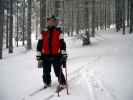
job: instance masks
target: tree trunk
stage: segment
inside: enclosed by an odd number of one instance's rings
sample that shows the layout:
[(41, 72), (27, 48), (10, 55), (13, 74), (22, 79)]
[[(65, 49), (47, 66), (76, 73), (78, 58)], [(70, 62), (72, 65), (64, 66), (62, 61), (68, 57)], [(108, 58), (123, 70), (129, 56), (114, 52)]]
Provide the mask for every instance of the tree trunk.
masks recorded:
[(10, 0), (10, 27), (9, 40), (9, 53), (13, 53), (13, 0)]
[(114, 0), (116, 1), (115, 4), (115, 8), (116, 12), (115, 16), (116, 22), (116, 30), (117, 32), (120, 31), (121, 25), (121, 8), (120, 10), (121, 4), (120, 5), (121, 1), (119, 0)]
[(71, 6), (71, 36), (73, 36), (74, 28), (74, 14), (73, 10), (75, 10), (73, 8), (74, 4), (73, 6), (74, 2), (75, 1), (72, 1)]
[(17, 33), (15, 34), (17, 34), (15, 38), (16, 38), (16, 45), (18, 48), (18, 41), (19, 37), (18, 39), (19, 29), (19, 11), (18, 4), (18, 0), (17, 2), (17, 24), (16, 29), (17, 27)]
[(26, 20), (25, 11), (25, 0), (23, 0), (23, 19), (22, 32), (23, 36), (22, 37), (22, 42), (23, 40), (22, 44), (25, 45), (25, 25), (26, 27), (25, 18)]
[(95, 13), (95, 4), (96, 6), (95, 1), (96, 0), (92, 0), (92, 37), (95, 37), (95, 23), (96, 25), (95, 20), (96, 19), (95, 16), (96, 18)]
[(104, 19), (105, 31), (107, 28), (107, 0), (104, 0), (104, 18), (105, 20)]
[(125, 35), (125, 0), (122, 0), (122, 25), (123, 23), (122, 27), (123, 25), (123, 30), (122, 34)]
[(90, 39), (89, 26), (89, 11), (88, 4), (89, 4), (87, 0), (85, 3), (85, 9), (84, 7), (85, 13), (84, 14), (85, 28), (85, 36), (83, 38), (83, 47), (85, 45), (89, 45), (90, 43)]
[(130, 0), (126, 1), (128, 2), (127, 5), (127, 27), (129, 27), (130, 23)]
[(9, 46), (9, 9), (7, 9), (7, 13), (6, 22), (6, 48), (10, 47)]
[(79, 0), (76, 0), (76, 5), (77, 7), (76, 8), (77, 10), (76, 15), (77, 13), (76, 18), (76, 33), (79, 34)]
[(130, 33), (132, 33), (133, 31), (133, 0), (130, 0)]
[(4, 20), (3, 22), (4, 18), (4, 13), (3, 4), (3, 0), (0, 0), (0, 59), (2, 59), (2, 53), (3, 49), (2, 51), (3, 47), (3, 26)]
[(36, 22), (35, 21), (36, 24), (36, 41), (38, 37), (38, 16), (36, 14), (36, 20), (35, 18)]
[(40, 0), (40, 31), (44, 30), (46, 27), (46, 0)]
[(104, 21), (103, 10), (104, 6), (103, 8), (104, 0), (100, 0), (100, 29), (103, 29)]
[(32, 3), (31, 5), (31, 0), (28, 0), (28, 9), (27, 22), (27, 50), (30, 50), (32, 48), (31, 41), (31, 9)]
[(119, 31), (118, 22), (118, 0), (115, 0), (115, 19), (116, 29), (117, 33)]

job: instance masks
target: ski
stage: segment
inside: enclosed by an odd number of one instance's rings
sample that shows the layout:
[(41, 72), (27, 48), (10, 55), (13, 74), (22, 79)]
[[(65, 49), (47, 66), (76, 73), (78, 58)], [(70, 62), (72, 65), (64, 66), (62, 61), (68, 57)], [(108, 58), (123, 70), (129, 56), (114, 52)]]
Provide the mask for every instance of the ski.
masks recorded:
[(61, 88), (63, 89), (59, 89), (59, 91), (56, 90), (53, 94), (52, 92), (51, 94), (44, 98), (42, 99), (45, 100), (50, 100), (54, 98), (55, 97), (59, 97), (61, 95), (58, 95), (58, 92), (61, 92), (60, 93), (65, 89), (67, 88)]
[(60, 87), (58, 87), (56, 91), (56, 93), (58, 93), (67, 88), (65, 87), (66, 88)]
[(29, 96), (33, 96), (44, 90), (48, 89), (50, 87), (45, 88), (43, 87), (39, 89), (38, 89), (33, 92), (29, 94)]

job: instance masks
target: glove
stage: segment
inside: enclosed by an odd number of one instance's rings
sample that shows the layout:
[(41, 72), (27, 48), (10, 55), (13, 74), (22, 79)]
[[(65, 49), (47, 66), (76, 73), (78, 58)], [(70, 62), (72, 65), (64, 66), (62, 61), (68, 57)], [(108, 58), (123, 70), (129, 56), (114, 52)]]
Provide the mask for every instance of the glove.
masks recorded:
[(38, 60), (38, 68), (42, 68), (43, 67), (42, 63), (43, 61), (42, 60)]
[(41, 56), (36, 56), (36, 60), (38, 61), (41, 60)]
[(61, 63), (63, 64), (63, 68), (66, 68), (66, 61), (68, 56), (67, 55), (66, 50), (61, 50)]
[(61, 50), (61, 53), (62, 59), (66, 60), (67, 59), (67, 55), (66, 50)]
[(39, 51), (37, 51), (36, 58), (38, 60), (42, 60), (42, 53)]
[(42, 61), (43, 63), (42, 59), (41, 52), (37, 52), (36, 58), (38, 62), (38, 68), (42, 68)]
[(66, 68), (66, 64), (67, 58), (68, 57), (67, 54), (62, 54), (61, 61), (62, 59), (63, 68)]
[(66, 55), (68, 54), (62, 54), (62, 57), (63, 61), (66, 61), (68, 56)]

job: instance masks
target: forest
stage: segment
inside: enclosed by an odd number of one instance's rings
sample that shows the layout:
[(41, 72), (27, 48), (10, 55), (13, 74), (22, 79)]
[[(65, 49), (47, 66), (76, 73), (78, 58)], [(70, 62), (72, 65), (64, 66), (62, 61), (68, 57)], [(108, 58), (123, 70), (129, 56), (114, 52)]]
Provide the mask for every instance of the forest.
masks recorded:
[[(47, 25), (46, 21), (47, 17), (54, 15), (58, 16), (59, 20), (59, 27), (61, 27), (63, 31), (63, 33), (68, 35), (69, 36), (78, 36), (82, 38), (84, 42), (84, 46), (90, 44), (90, 37), (95, 37), (97, 30), (106, 30), (110, 29), (111, 25), (112, 27), (113, 25), (118, 33), (121, 29), (124, 36), (127, 33), (131, 34), (133, 31), (133, 0), (0, 0), (0, 59), (2, 59), (4, 49), (8, 49), (9, 53), (12, 53), (16, 51), (14, 51), (14, 47), (23, 46), (28, 50), (32, 50), (32, 42), (31, 35), (34, 34), (37, 40), (41, 30), (45, 29)], [(128, 29), (128, 32), (125, 32), (126, 28)]]

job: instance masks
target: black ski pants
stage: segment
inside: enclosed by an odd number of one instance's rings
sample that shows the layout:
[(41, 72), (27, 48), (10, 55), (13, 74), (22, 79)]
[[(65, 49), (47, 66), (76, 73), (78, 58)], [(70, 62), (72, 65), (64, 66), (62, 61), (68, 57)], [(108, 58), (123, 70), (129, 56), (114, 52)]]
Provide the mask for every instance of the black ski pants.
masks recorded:
[(53, 64), (53, 67), (55, 74), (58, 79), (58, 82), (63, 85), (67, 84), (66, 83), (66, 82), (62, 69), (62, 63), (60, 61), (60, 57), (45, 57), (43, 60), (43, 80), (44, 84), (48, 84), (47, 85), (51, 84), (51, 68)]

